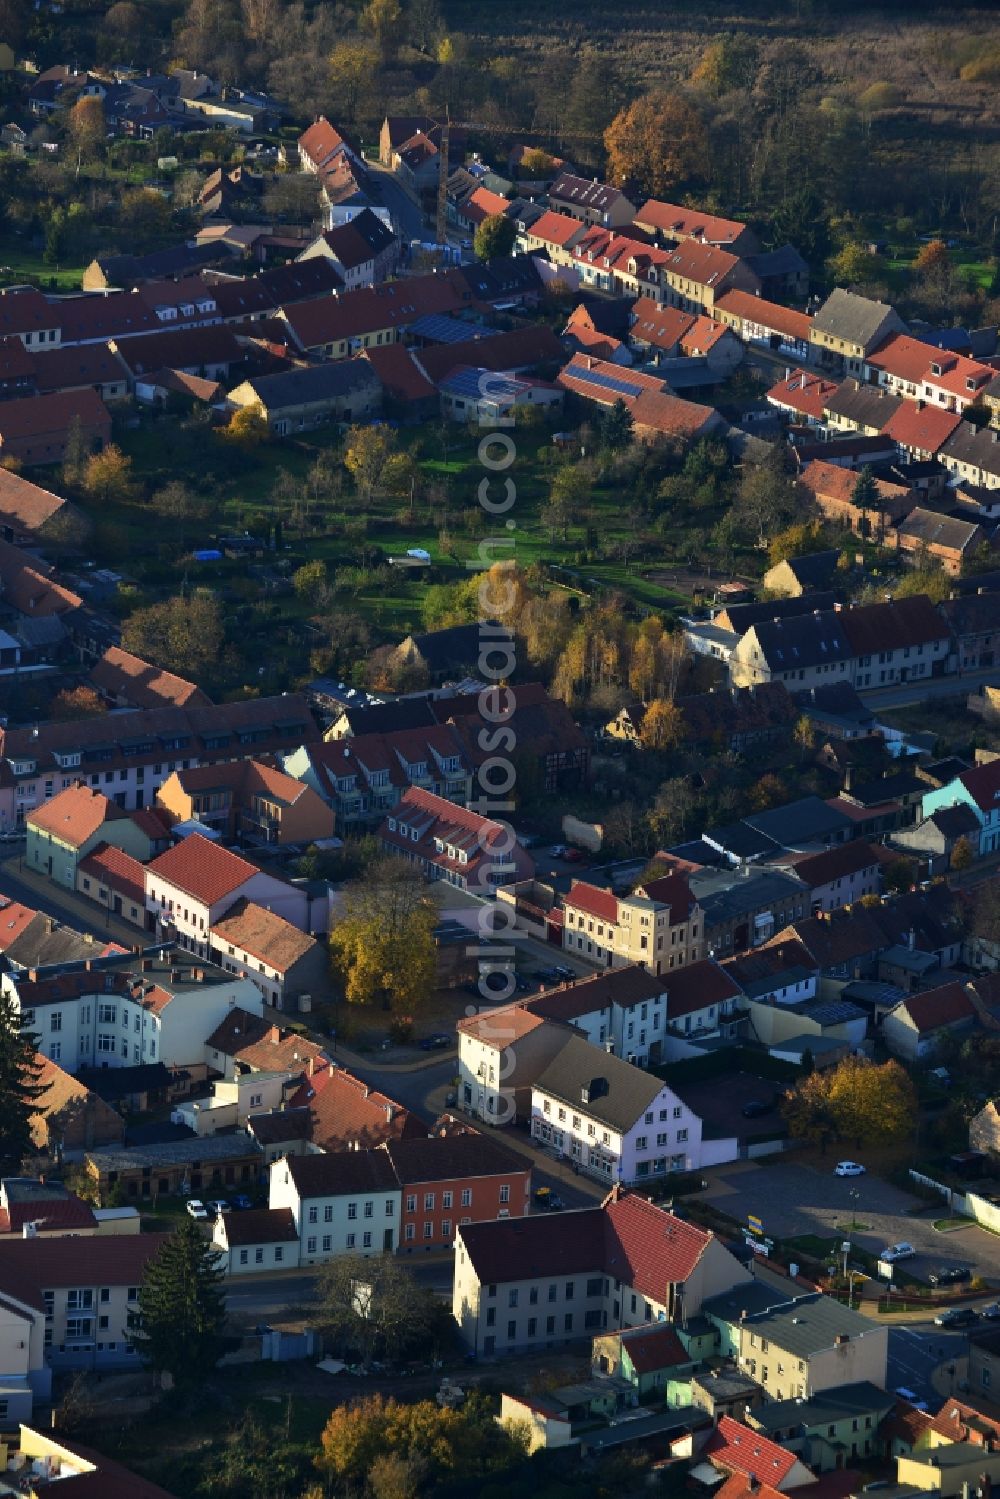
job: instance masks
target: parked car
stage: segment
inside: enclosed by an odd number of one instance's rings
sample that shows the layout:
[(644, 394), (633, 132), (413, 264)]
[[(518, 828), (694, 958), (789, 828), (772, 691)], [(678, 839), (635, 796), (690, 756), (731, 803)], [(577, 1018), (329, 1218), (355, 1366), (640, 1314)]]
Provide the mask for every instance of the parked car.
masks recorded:
[(962, 1327), (974, 1325), (979, 1319), (976, 1312), (970, 1308), (948, 1308), (941, 1311), (934, 1317), (934, 1325), (944, 1327)]
[(448, 1091), (445, 1096), (445, 1108), (451, 1108), (457, 1104), (457, 1093), (454, 1089)]
[(185, 1205), (186, 1212), (194, 1219), (201, 1221), (207, 1221), (210, 1215), (203, 1202), (197, 1199), (192, 1198), (187, 1201)]
[(573, 969), (565, 965), (556, 965), (553, 970), (556, 975), (562, 980), (569, 982), (579, 977)]
[(866, 1174), (866, 1168), (862, 1165), (853, 1161), (848, 1160), (837, 1163), (834, 1169), (834, 1174), (840, 1177), (857, 1177)]
[(972, 1274), (968, 1268), (959, 1266), (942, 1266), (928, 1275), (928, 1283), (933, 1286), (946, 1286), (960, 1283), (970, 1278)]
[(534, 1194), (534, 1200), (537, 1208), (546, 1211), (554, 1212), (563, 1210), (565, 1205), (560, 1197), (548, 1187), (539, 1187)]
[(532, 978), (522, 975), (518, 975), (515, 980), (515, 986), (518, 992), (523, 993), (529, 993), (533, 991), (535, 986), (535, 982)]
[(773, 1109), (774, 1105), (773, 1099), (769, 1101), (763, 1100), (751, 1100), (743, 1107), (742, 1112), (743, 1117), (750, 1119), (757, 1118), (767, 1114)]
[(563, 857), (567, 862), (576, 863), (582, 862), (584, 858), (584, 854), (582, 850), (568, 845), (565, 850)]
[(253, 1205), (252, 1199), (248, 1195), (240, 1193), (234, 1196), (231, 1201), (231, 1206), (237, 1210), (247, 1210), (252, 1209)]
[(567, 845), (563, 844), (555, 844), (549, 850), (550, 856), (556, 858), (564, 859), (567, 854)]
[(208, 1212), (216, 1217), (232, 1211), (231, 1206), (228, 1201), (221, 1199), (209, 1200), (206, 1205)]
[(927, 1402), (920, 1400), (912, 1389), (904, 1386), (896, 1387), (894, 1392), (897, 1397), (906, 1401), (920, 1411), (927, 1411), (928, 1407)]
[(905, 1241), (883, 1248), (878, 1257), (882, 1260), (891, 1263), (910, 1258), (915, 1257), (916, 1251), (912, 1244)]
[(555, 983), (559, 981), (560, 975), (559, 971), (553, 968), (542, 969), (534, 970), (532, 976), (537, 982), (544, 983)]
[(1000, 1319), (1000, 1303), (991, 1303), (979, 1309), (981, 1318), (988, 1320), (993, 1320)]
[(450, 1048), (453, 1043), (453, 1038), (449, 1033), (437, 1032), (429, 1035), (421, 1040), (419, 1044), (422, 1050), (427, 1051)]

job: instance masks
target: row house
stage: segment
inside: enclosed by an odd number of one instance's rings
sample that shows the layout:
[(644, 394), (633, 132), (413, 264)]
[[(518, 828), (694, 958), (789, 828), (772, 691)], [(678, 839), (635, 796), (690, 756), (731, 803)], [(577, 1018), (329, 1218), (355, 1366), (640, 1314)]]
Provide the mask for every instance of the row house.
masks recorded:
[(285, 846), (307, 843), (333, 837), (335, 822), (332, 810), (311, 786), (265, 762), (247, 759), (174, 771), (156, 792), (156, 806), (164, 812), (171, 823), (197, 821), (227, 840), (239, 837), (266, 844)]
[[(882, 888), (882, 863), (874, 847), (862, 839), (856, 839), (824, 851), (789, 861), (789, 866), (796, 877), (809, 889), (813, 912), (827, 912), (851, 905), (862, 897), (880, 895)], [(780, 858), (773, 861), (779, 868), (783, 862)]]
[(846, 682), (860, 690), (942, 675), (951, 649), (950, 632), (926, 595), (880, 603), (759, 622), (750, 627), (734, 649), (730, 661), (730, 674), (735, 685), (782, 679), (791, 690), (803, 690), (835, 680)]
[[(571, 1037), (532, 1086), (531, 1137), (566, 1158), (582, 1173), (609, 1184), (630, 1185), (703, 1168), (702, 1121), (661, 1079), (608, 1052), (602, 1053), (582, 1037)], [(713, 1141), (715, 1161), (724, 1158)]]
[(945, 573), (957, 578), (991, 544), (989, 534), (977, 520), (942, 514), (922, 507), (916, 507), (896, 526), (896, 542), (898, 550), (919, 566), (927, 556), (938, 562)]
[(28, 287), (0, 289), (0, 337), (17, 337), (28, 351), (59, 347), (62, 338), (61, 315), (62, 309), (60, 304), (50, 302), (36, 289)]
[(934, 459), (944, 444), (962, 423), (959, 414), (932, 406), (921, 400), (912, 401), (904, 400), (891, 415), (882, 429), (882, 434), (895, 442), (902, 459), (907, 462), (924, 463)]
[(313, 1154), (285, 1158), (271, 1164), (268, 1209), (291, 1211), (298, 1233), (298, 1263), (307, 1267), (344, 1254), (370, 1255), (391, 1252), (397, 1249), (402, 1189), (388, 1155), (380, 1150), (348, 1150), (333, 1154)]
[(969, 484), (988, 490), (1000, 489), (1000, 429), (994, 426), (981, 428), (964, 420), (942, 445), (938, 453), (939, 461), (951, 472)]
[(274, 876), (194, 831), (151, 861), (145, 868), (146, 910), (154, 929), (193, 954), (207, 958), (211, 953), (212, 931), (221, 918), (241, 899), (266, 907), (303, 932), (310, 932), (315, 913), (306, 889)]
[(902, 519), (913, 507), (913, 494), (908, 486), (879, 478), (875, 479), (876, 495), (874, 508), (858, 506), (855, 496), (859, 476), (856, 470), (817, 458), (805, 465), (798, 480), (809, 493), (824, 519), (839, 527), (846, 526), (860, 536), (869, 536)]
[(488, 1124), (500, 1126), (531, 1118), (532, 1086), (569, 1038), (580, 1031), (562, 1020), (551, 1019), (537, 1007), (518, 1003), (490, 1007), (458, 1021), (458, 1105), (462, 1112)]
[(670, 260), (667, 253), (647, 244), (595, 227), (574, 241), (570, 262), (577, 271), (583, 284), (612, 295), (623, 295), (660, 301), (663, 297), (663, 273)]
[(325, 945), (296, 927), (274, 911), (242, 896), (211, 927), (209, 941), (210, 955), (222, 969), (253, 980), (269, 1005), (282, 1010), (292, 1009), (310, 1000), (314, 992), (323, 990), (328, 976), (328, 959)]
[(562, 985), (521, 1002), (525, 1010), (542, 1018), (569, 1024), (582, 1033), (591, 1045), (645, 1068), (671, 1059), (672, 1037), (729, 1033), (728, 1023), (738, 991), (714, 961), (704, 959), (657, 978), (638, 965), (614, 969)]
[(260, 990), (250, 979), (227, 973), (213, 963), (190, 967), (187, 955), (167, 946), (148, 950), (140, 957), (120, 954), (78, 961), (51, 975), (33, 969), (20, 976), (5, 974), (2, 981), (23, 1030), (37, 1036), (38, 1051), (70, 1073), (86, 1068), (126, 1067), (160, 1063), (168, 1067), (201, 1064), (206, 1038), (235, 1006), (259, 1016), (263, 1010)]
[(0, 729), (0, 829), (23, 828), (28, 812), (76, 782), (90, 783), (123, 809), (142, 809), (150, 803), (159, 787), (176, 769), (290, 750), (321, 735), (304, 697), (295, 693), (222, 705), (171, 707), (132, 711), (67, 722), (53, 721), (29, 727)]
[(705, 948), (702, 913), (684, 877), (672, 875), (646, 883), (630, 896), (620, 897), (605, 888), (574, 880), (564, 900), (563, 949), (606, 968), (640, 963), (650, 973), (660, 975), (704, 956)]
[(42, 873), (58, 884), (76, 890), (79, 865), (100, 844), (113, 846), (141, 861), (150, 858), (153, 850), (149, 835), (136, 819), (93, 787), (76, 782), (27, 814), (25, 860), (31, 869)]
[(843, 381), (826, 401), (824, 413), (827, 423), (834, 431), (855, 432), (874, 437), (880, 434), (898, 410), (901, 403), (899, 399), (880, 386), (874, 387), (849, 377)]
[(836, 393), (838, 382), (800, 368), (792, 371), (768, 390), (766, 399), (785, 419), (796, 424), (816, 428), (825, 426), (827, 401)]
[(72, 427), (78, 422), (86, 440), (92, 448), (101, 449), (111, 441), (111, 416), (97, 391), (89, 387), (77, 390), (49, 393), (0, 403), (0, 458), (14, 460), (23, 466), (48, 465), (64, 461)]
[(909, 400), (924, 401), (939, 409), (961, 415), (970, 407), (984, 401), (997, 373), (991, 365), (955, 352), (939, 349), (899, 331), (890, 334), (866, 359), (866, 378)]
[(436, 275), (420, 276), (290, 304), (283, 303), (278, 314), (298, 352), (317, 358), (345, 359), (366, 349), (395, 344), (412, 324), (425, 315), (457, 315), (470, 308), (474, 298), (466, 282), (456, 269)]
[(399, 803), (408, 787), (418, 787), (463, 806), (472, 799), (475, 765), (457, 728), (449, 722), (387, 734), (360, 734), (350, 738), (302, 746), (284, 760), (286, 771), (310, 789), (333, 810), (338, 828), (342, 830), (375, 826)]
[(346, 289), (374, 285), (392, 275), (398, 256), (398, 241), (392, 232), (371, 209), (365, 209), (348, 221), (328, 229), (303, 251), (298, 260), (306, 261), (319, 255), (328, 260), (339, 276)]
[(562, 171), (548, 190), (548, 206), (554, 211), (568, 215), (583, 223), (618, 228), (630, 225), (635, 217), (635, 206), (627, 199), (622, 191), (614, 186)]
[(746, 261), (729, 252), (693, 239), (688, 239), (671, 252), (659, 269), (659, 282), (668, 286), (667, 299), (671, 304), (688, 311), (714, 313), (716, 299), (727, 291), (736, 290), (758, 297), (761, 290), (761, 282)]
[(556, 265), (572, 265), (572, 250), (586, 235), (586, 226), (578, 219), (549, 209), (534, 221), (519, 221), (515, 244), (516, 249), (525, 255), (543, 251)]
[(906, 326), (892, 307), (842, 288), (835, 288), (813, 317), (809, 334), (812, 356), (825, 368), (860, 379), (864, 376), (867, 358), (894, 332), (906, 333)]
[(405, 1253), (453, 1248), (458, 1231), (467, 1224), (495, 1219), (522, 1218), (528, 1213), (531, 1201), (531, 1159), (510, 1149), (494, 1138), (467, 1129), (460, 1132), (386, 1143), (383, 1147), (402, 1190), (398, 1248)]
[(893, 1008), (883, 1019), (882, 1032), (887, 1047), (891, 1053), (907, 1063), (921, 1062), (931, 1058), (944, 1037), (967, 1034), (977, 1024), (978, 1012), (972, 996), (963, 983), (952, 982), (910, 995)]
[(713, 316), (735, 330), (743, 342), (760, 346), (799, 361), (806, 361), (810, 358), (812, 320), (810, 316), (739, 289), (728, 289), (716, 299)]
[(576, 1344), (604, 1331), (662, 1321), (677, 1323), (698, 1315), (705, 1300), (751, 1281), (750, 1274), (713, 1234), (675, 1216), (641, 1196), (625, 1193), (615, 1186), (600, 1206), (558, 1215), (533, 1215), (524, 1219), (469, 1225), (458, 1233), (451, 1309), (461, 1337), (471, 1354), (488, 1357), (519, 1351), (534, 1351)]
[(634, 226), (647, 234), (659, 244), (677, 246), (689, 238), (736, 254), (751, 255), (759, 251), (760, 245), (753, 231), (744, 223), (709, 213), (701, 209), (650, 199), (635, 211)]
[(462, 889), (485, 894), (495, 894), (496, 886), (533, 878), (535, 863), (504, 825), (419, 788), (408, 787), (396, 808), (382, 822), (377, 835), (386, 853), (399, 855), (418, 865), (429, 880), (444, 880)]

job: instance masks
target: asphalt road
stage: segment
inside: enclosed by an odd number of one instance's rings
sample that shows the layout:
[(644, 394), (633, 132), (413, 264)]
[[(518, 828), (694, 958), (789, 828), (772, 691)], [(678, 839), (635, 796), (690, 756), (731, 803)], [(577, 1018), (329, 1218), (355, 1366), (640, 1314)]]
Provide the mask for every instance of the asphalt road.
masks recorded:
[(919, 1399), (928, 1403), (932, 1410), (937, 1408), (941, 1398), (931, 1383), (931, 1372), (940, 1365), (952, 1363), (968, 1351), (964, 1332), (936, 1328), (929, 1322), (925, 1324), (891, 1327), (889, 1332), (887, 1378), (888, 1389), (895, 1390), (901, 1387), (911, 1390)]
[(21, 877), (19, 866), (25, 847), (24, 843), (0, 845), (0, 894), (40, 911), (77, 930), (89, 930), (129, 946), (143, 939), (143, 934), (135, 927), (111, 916), (108, 912), (68, 891), (64, 898), (59, 886), (41, 878), (28, 880)]
[(428, 239), (429, 229), (420, 208), (402, 187), (391, 172), (378, 163), (368, 160), (366, 164), (374, 190), (373, 197), (387, 207), (405, 243), (418, 239)]
[(1000, 675), (1000, 669), (993, 667), (980, 672), (901, 684), (897, 686), (870, 691), (863, 691), (859, 694), (866, 704), (872, 708), (905, 706), (922, 703), (928, 699), (954, 697), (963, 699), (983, 685), (996, 684)]

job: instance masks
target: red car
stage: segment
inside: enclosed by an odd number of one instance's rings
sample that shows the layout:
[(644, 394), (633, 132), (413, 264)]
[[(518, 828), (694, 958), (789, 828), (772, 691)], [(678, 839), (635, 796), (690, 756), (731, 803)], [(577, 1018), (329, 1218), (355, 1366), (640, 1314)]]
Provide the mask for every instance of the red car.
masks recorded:
[(563, 857), (565, 861), (575, 863), (582, 862), (584, 857), (583, 853), (580, 849), (573, 847), (567, 847)]

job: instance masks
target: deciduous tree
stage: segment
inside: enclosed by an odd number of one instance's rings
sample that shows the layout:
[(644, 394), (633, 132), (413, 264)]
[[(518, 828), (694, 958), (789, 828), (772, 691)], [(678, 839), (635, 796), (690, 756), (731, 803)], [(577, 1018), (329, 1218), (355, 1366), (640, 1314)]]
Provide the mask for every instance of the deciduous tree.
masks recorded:
[(106, 139), (107, 129), (104, 108), (100, 97), (93, 95), (82, 95), (72, 107), (67, 118), (67, 129), (76, 157), (76, 175), (79, 176), (83, 162), (94, 158)]
[(509, 255), (513, 247), (516, 234), (516, 225), (513, 219), (502, 213), (488, 215), (479, 225), (475, 232), (473, 246), (476, 257), (482, 261)]
[(679, 185), (703, 179), (709, 145), (703, 120), (696, 106), (681, 95), (653, 92), (642, 96), (616, 115), (605, 133), (604, 141), (608, 156), (607, 179), (617, 184), (635, 181), (648, 195), (664, 198), (676, 193)]
[(49, 713), (54, 720), (67, 721), (88, 719), (105, 713), (107, 709), (105, 702), (93, 688), (84, 683), (74, 688), (63, 689), (53, 698)]
[(206, 1369), (213, 1369), (224, 1351), (225, 1308), (223, 1278), (216, 1252), (195, 1221), (186, 1219), (170, 1237), (147, 1267), (139, 1295), (139, 1325), (129, 1339), (146, 1364), (157, 1372), (170, 1374), (176, 1386), (191, 1389), (203, 1381)]
[(258, 447), (269, 439), (271, 435), (266, 416), (260, 403), (256, 402), (239, 407), (234, 410), (227, 425), (219, 430), (219, 434), (224, 440), (244, 449), (252, 449)]
[(331, 956), (349, 1002), (366, 1005), (381, 1004), (384, 1009), (407, 1015), (427, 1001), (433, 989), (435, 969), (434, 929), (438, 914), (416, 869), (399, 858), (389, 857), (370, 867), (364, 880), (345, 888), (342, 913), (330, 935)]
[(218, 601), (211, 593), (199, 589), (187, 596), (177, 596), (134, 611), (122, 625), (122, 643), (126, 649), (167, 669), (188, 677), (206, 673), (218, 662), (224, 636), (221, 611)]
[(599, 440), (602, 447), (610, 452), (623, 451), (632, 444), (634, 433), (634, 422), (632, 414), (620, 396), (612, 406), (600, 415), (597, 426)]
[(353, 426), (348, 434), (344, 460), (345, 466), (353, 477), (359, 494), (366, 506), (381, 492), (385, 478), (387, 466), (395, 445), (392, 430), (385, 425)]
[(683, 713), (675, 704), (664, 699), (655, 699), (649, 703), (643, 718), (640, 730), (640, 738), (643, 748), (651, 751), (662, 752), (674, 749), (683, 741), (685, 730)]
[(105, 502), (126, 503), (133, 498), (135, 489), (131, 461), (116, 444), (110, 443), (102, 451), (93, 454), (86, 460), (83, 471), (82, 486), (86, 494), (93, 499)]
[(366, 1363), (374, 1358), (395, 1361), (405, 1357), (416, 1348), (425, 1348), (437, 1323), (437, 1304), (431, 1292), (417, 1283), (409, 1269), (389, 1254), (370, 1257), (355, 1255), (341, 1256), (327, 1263), (320, 1272), (314, 1321), (339, 1352), (358, 1356)]
[(967, 835), (963, 835), (958, 838), (953, 846), (950, 863), (952, 869), (960, 872), (970, 867), (974, 860), (975, 854), (972, 844)]

